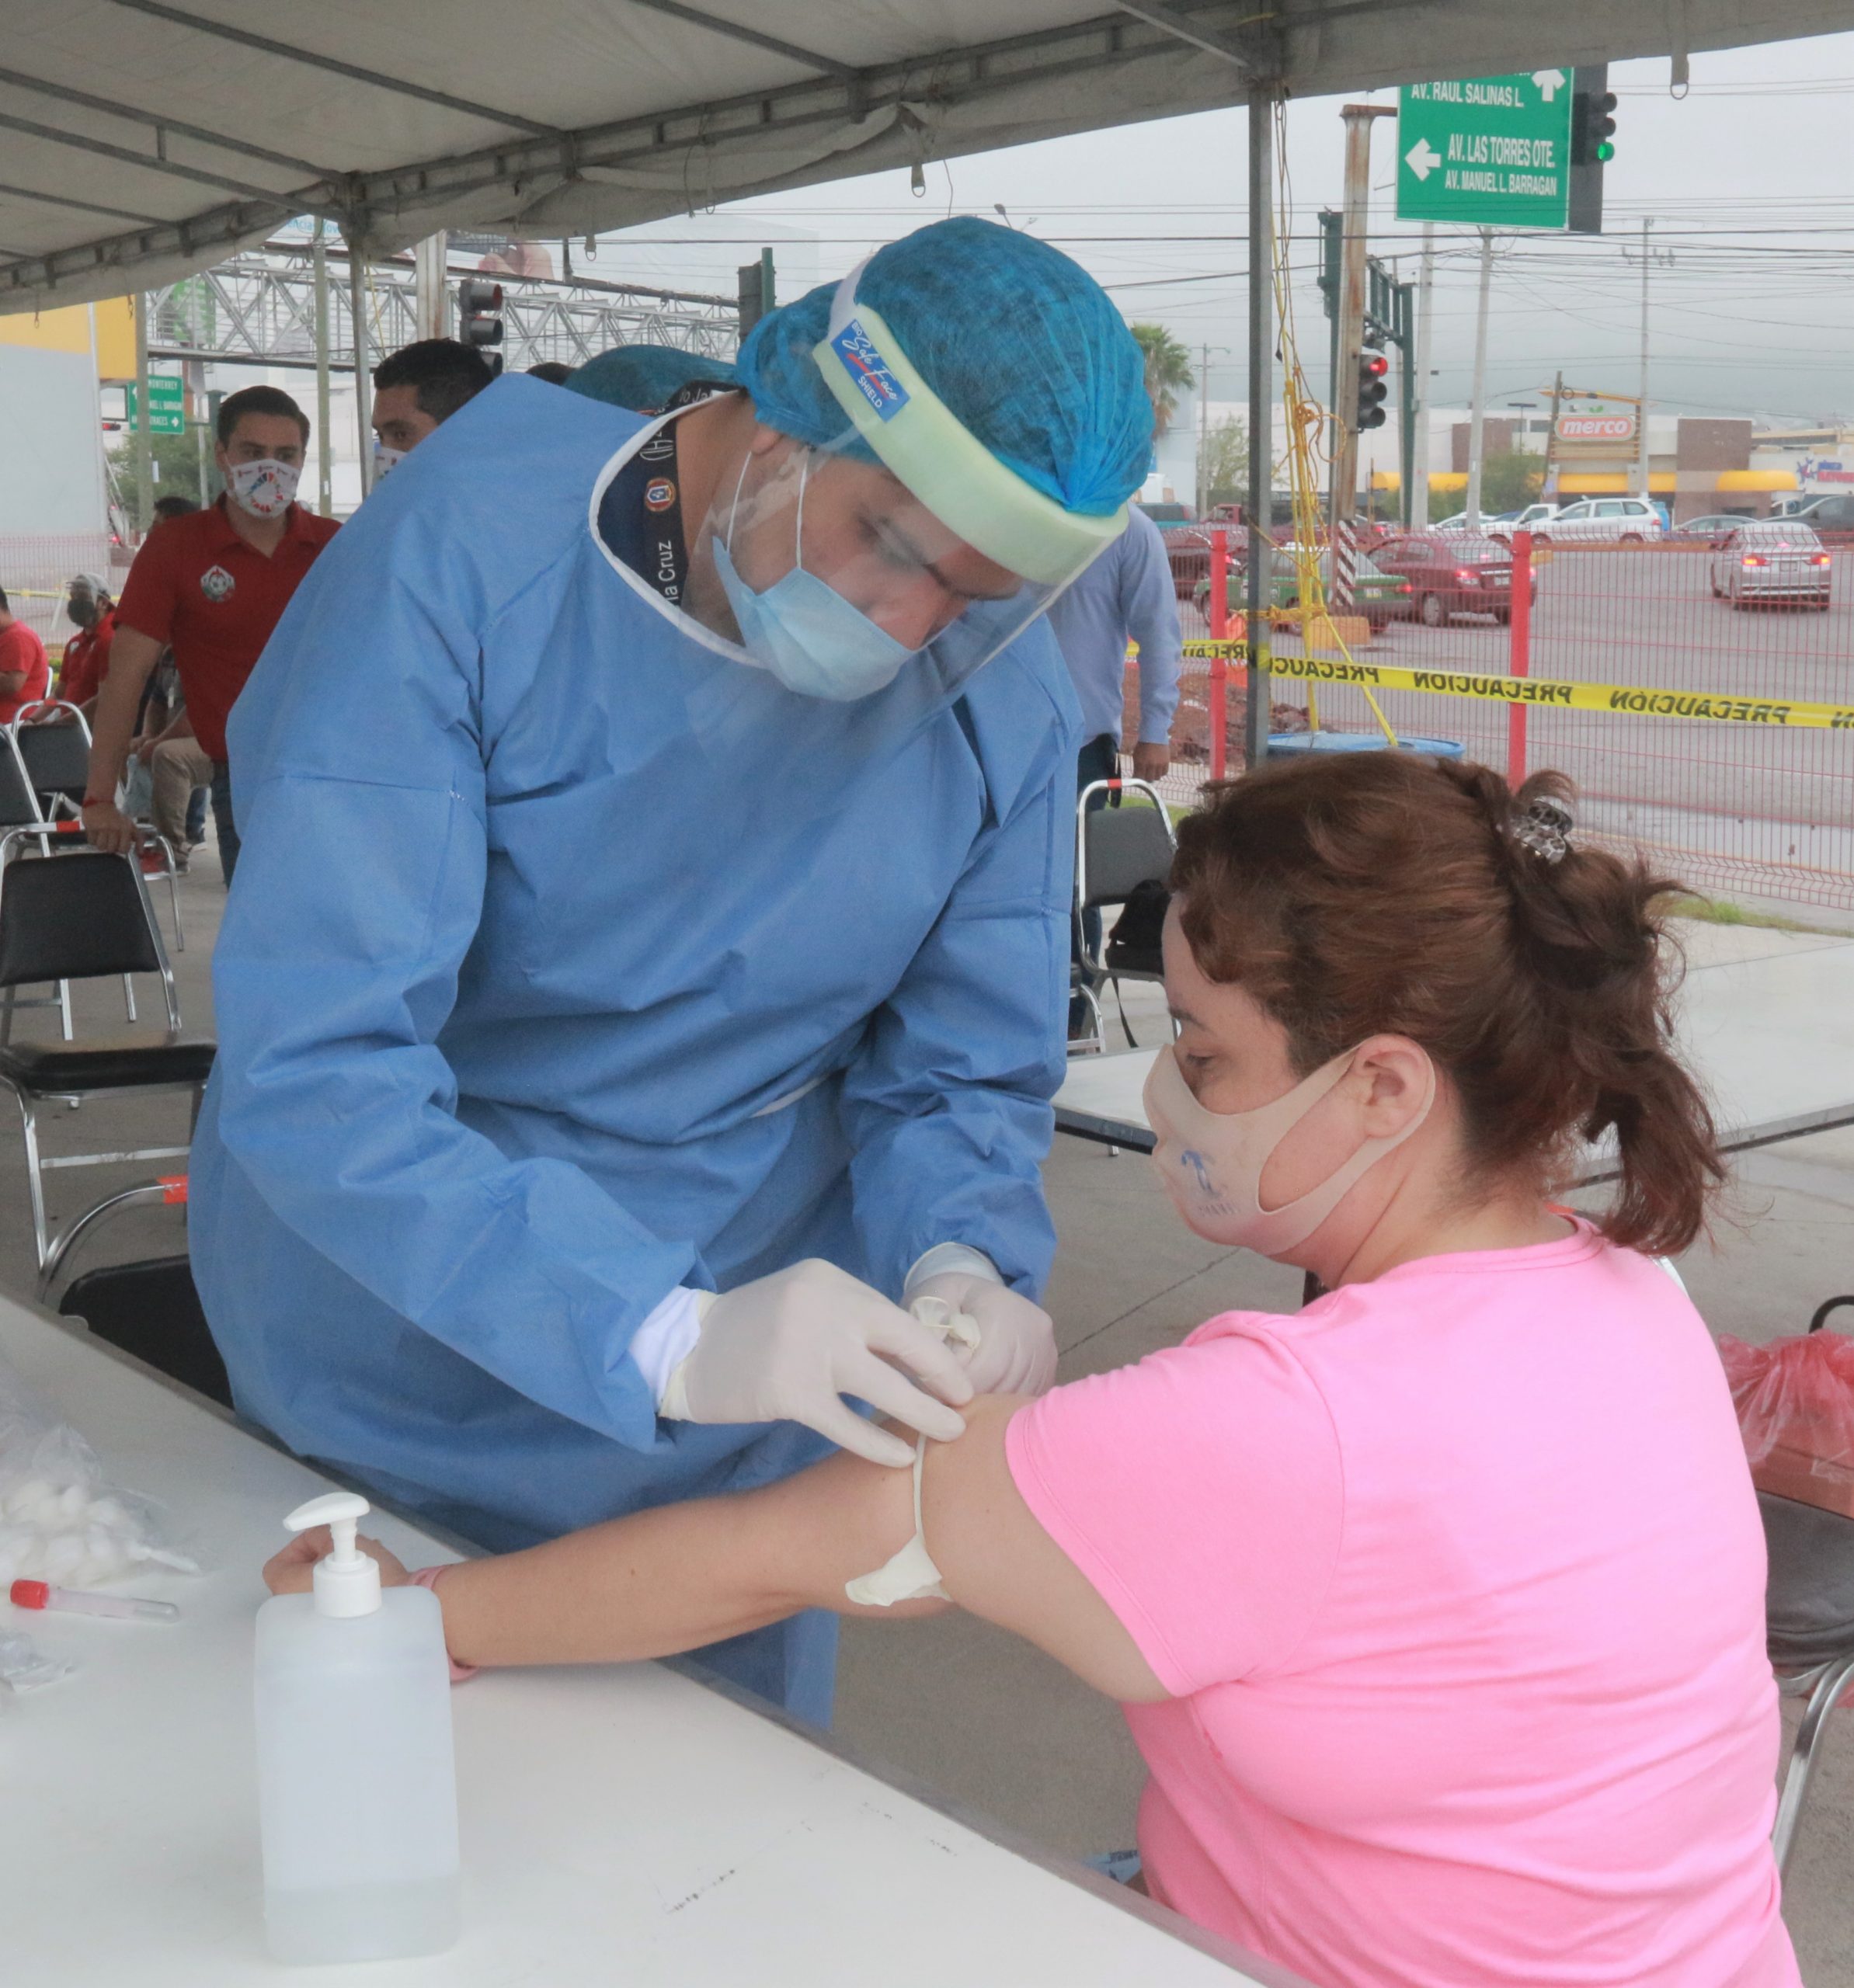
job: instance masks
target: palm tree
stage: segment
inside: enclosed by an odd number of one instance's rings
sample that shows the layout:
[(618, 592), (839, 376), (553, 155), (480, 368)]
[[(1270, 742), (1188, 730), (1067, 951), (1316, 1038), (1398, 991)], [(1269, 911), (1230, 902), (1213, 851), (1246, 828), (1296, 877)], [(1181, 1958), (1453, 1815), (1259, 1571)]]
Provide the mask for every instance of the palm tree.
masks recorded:
[(1153, 405), (1156, 435), (1165, 435), (1176, 408), (1179, 393), (1195, 388), (1197, 383), (1189, 362), (1188, 349), (1165, 326), (1135, 323), (1129, 328), (1144, 354), (1146, 388)]

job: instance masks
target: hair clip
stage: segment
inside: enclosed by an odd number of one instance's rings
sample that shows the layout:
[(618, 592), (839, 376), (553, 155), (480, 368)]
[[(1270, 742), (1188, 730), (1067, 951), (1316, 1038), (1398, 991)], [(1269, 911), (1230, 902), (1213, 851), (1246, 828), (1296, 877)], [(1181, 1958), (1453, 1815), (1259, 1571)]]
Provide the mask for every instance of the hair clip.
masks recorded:
[(1575, 822), (1570, 809), (1555, 797), (1544, 796), (1535, 800), (1510, 824), (1508, 832), (1513, 842), (1550, 865), (1561, 861), (1570, 848), (1569, 837)]

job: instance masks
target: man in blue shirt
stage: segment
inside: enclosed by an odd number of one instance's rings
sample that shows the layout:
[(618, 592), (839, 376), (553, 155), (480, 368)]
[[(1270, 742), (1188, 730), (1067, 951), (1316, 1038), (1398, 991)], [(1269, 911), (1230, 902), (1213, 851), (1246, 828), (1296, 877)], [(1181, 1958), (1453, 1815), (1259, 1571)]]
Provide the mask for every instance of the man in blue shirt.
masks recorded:
[[(1170, 728), (1179, 697), (1181, 641), (1174, 586), (1164, 537), (1151, 519), (1135, 506), (1126, 529), (1051, 606), (1047, 615), (1077, 695), (1084, 718), (1077, 767), (1077, 795), (1092, 783), (1117, 777), (1122, 741), (1124, 675), (1129, 639), (1137, 643), (1140, 721), (1132, 754), (1134, 777), (1156, 782), (1168, 770)], [(1080, 1003), (1073, 1003), (1070, 1034), (1086, 1020)], [(1072, 948), (1079, 959), (1080, 933), (1072, 933)]]

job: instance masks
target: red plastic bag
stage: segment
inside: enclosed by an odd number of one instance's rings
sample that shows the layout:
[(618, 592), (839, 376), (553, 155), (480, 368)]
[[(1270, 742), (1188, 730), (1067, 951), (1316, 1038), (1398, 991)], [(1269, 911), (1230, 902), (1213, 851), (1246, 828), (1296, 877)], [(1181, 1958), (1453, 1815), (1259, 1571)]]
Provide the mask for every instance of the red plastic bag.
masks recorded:
[(1854, 1517), (1854, 1340), (1829, 1330), (1754, 1347), (1727, 1336), (1718, 1342), (1755, 1482), (1758, 1489)]

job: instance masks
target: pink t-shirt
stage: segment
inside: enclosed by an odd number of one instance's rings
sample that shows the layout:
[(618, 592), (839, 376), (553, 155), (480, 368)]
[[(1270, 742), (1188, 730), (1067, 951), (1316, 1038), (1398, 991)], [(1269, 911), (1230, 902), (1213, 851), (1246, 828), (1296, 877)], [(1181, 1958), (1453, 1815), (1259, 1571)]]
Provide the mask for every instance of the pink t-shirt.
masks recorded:
[(1136, 1366), (1066, 1386), (1019, 1412), (1007, 1432), (1010, 1469), (1033, 1514), (1109, 1603), (1172, 1698), (1125, 1711), (1150, 1771), (1139, 1833), (1153, 1892), (1182, 1912), (1329, 1988), (1797, 1988), (1770, 1847), (1779, 1715), (1763, 1636), (1764, 1539), (1723, 1372), (1702, 1321), (1671, 1277), (1582, 1225), (1560, 1242), (1424, 1259), (1324, 1296), (1297, 1315), (1229, 1313)]

